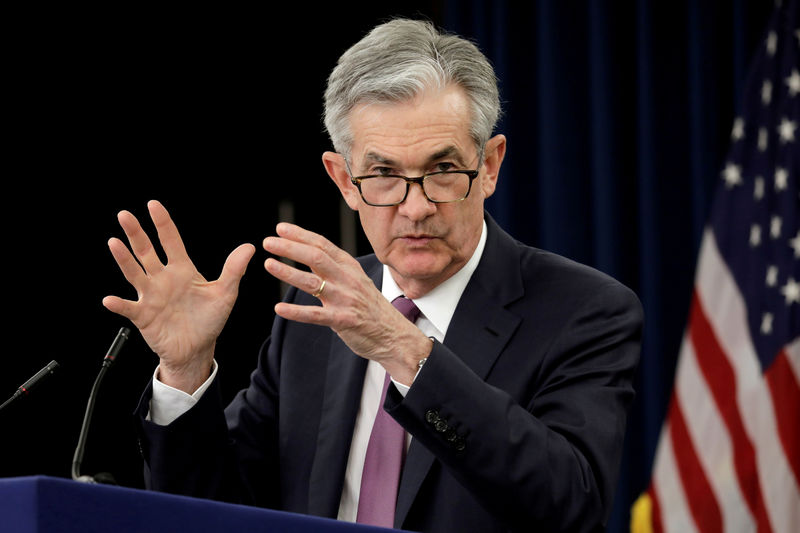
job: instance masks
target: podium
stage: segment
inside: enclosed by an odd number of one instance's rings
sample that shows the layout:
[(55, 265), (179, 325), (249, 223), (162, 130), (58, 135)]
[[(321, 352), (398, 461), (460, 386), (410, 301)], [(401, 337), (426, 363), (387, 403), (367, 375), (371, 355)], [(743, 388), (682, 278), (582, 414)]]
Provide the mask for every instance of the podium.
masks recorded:
[(106, 485), (80, 483), (71, 480), (42, 476), (0, 479), (0, 531), (19, 533), (214, 533), (222, 532), (321, 533), (385, 533), (392, 530), (322, 518), (174, 495)]

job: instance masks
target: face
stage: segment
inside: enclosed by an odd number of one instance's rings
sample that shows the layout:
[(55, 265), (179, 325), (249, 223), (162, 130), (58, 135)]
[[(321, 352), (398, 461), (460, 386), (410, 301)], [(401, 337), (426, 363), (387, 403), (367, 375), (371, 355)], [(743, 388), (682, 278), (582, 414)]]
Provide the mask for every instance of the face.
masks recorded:
[(469, 109), (467, 99), (460, 88), (453, 86), (440, 91), (429, 91), (406, 103), (357, 106), (351, 113), (351, 129), (353, 136), (350, 167), (354, 175), (389, 173), (416, 177), (431, 171), (453, 169), (479, 169), (480, 173), (466, 199), (459, 202), (436, 204), (428, 201), (419, 185), (411, 185), (406, 200), (398, 206), (376, 207), (365, 204), (356, 187), (352, 183), (342, 156), (327, 151), (323, 158), (326, 168), (351, 208), (358, 211), (362, 226), (379, 260), (389, 268), (394, 279), (409, 297), (419, 297), (449, 278), (467, 262), (476, 248), (481, 233), (484, 199), (493, 193), (505, 149), (505, 139), (498, 135), (487, 143), (483, 164), (479, 164), (479, 152), (469, 134)]

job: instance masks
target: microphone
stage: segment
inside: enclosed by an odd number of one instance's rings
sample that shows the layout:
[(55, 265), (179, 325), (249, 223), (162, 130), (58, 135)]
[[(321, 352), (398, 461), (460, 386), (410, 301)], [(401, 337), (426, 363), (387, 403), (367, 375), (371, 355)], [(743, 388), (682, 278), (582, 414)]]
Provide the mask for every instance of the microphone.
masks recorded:
[(19, 387), (11, 397), (0, 406), (1, 410), (18, 398), (23, 396), (27, 396), (34, 387), (35, 387), (59, 368), (59, 365), (54, 359), (32, 377)]
[(80, 470), (84, 454), (90, 424), (99, 387), (105, 374), (111, 366), (120, 352), (125, 342), (129, 338), (130, 332), (129, 328), (123, 327), (119, 331), (104, 358), (101, 369), (95, 381), (90, 394), (77, 445), (73, 458), (72, 469), (72, 479), (78, 481), (92, 483), (116, 484), (116, 482), (111, 474), (107, 473), (99, 473), (95, 476), (81, 475)]

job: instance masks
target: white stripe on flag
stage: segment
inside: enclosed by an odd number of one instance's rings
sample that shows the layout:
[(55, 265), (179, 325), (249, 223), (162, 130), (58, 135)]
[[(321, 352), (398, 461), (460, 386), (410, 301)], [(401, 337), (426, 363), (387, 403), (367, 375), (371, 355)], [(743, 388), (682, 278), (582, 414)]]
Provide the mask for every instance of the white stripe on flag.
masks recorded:
[(659, 441), (653, 475), (664, 533), (698, 533), (684, 494), (675, 459), (669, 429), (669, 424), (665, 422), (662, 432), (662, 437)]

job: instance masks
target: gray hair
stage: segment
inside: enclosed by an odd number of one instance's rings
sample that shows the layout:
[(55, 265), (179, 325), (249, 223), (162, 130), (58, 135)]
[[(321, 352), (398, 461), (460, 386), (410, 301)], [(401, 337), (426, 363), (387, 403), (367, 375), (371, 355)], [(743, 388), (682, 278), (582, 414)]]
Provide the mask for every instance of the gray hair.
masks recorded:
[(362, 39), (343, 54), (329, 77), (325, 97), (325, 126), (336, 151), (349, 157), (353, 139), (348, 115), (356, 105), (363, 104), (399, 102), (409, 101), (426, 89), (440, 89), (454, 83), (465, 91), (471, 108), (470, 134), (478, 149), (482, 148), (491, 136), (500, 113), (500, 103), (496, 76), (490, 63), (474, 44), (458, 36), (438, 32), (431, 22), (405, 19), (396, 19), (376, 27)]

